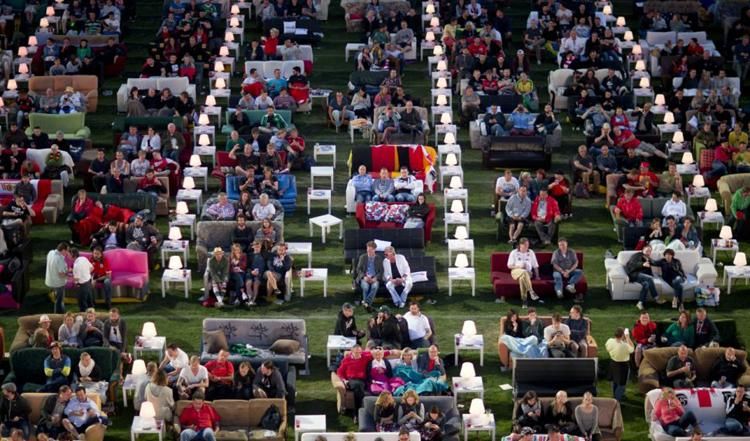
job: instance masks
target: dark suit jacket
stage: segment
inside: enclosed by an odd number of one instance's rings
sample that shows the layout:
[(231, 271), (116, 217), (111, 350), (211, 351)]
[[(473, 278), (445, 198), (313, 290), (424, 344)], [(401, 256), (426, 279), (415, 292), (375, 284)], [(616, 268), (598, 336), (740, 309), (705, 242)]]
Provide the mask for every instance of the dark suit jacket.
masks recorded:
[[(358, 262), (356, 268), (356, 273), (355, 280), (358, 284), (366, 274), (367, 270), (368, 257), (366, 252), (359, 257)], [(383, 257), (376, 254), (375, 259), (375, 265), (376, 277), (379, 281), (383, 281)]]
[[(429, 355), (427, 352), (423, 352), (418, 356), (417, 361), (418, 370), (422, 373), (425, 374), (429, 373)], [(442, 359), (440, 359), (440, 363), (434, 366), (433, 370), (439, 370), (441, 377), (446, 375), (444, 364)]]
[[(122, 343), (122, 349), (127, 352), (127, 346), (128, 348), (127, 339), (127, 327), (125, 322), (121, 317), (118, 322), (118, 327), (117, 325), (119, 335), (121, 335)], [(108, 340), (111, 333), (112, 323), (109, 318), (104, 321), (103, 331), (105, 344), (110, 345)]]

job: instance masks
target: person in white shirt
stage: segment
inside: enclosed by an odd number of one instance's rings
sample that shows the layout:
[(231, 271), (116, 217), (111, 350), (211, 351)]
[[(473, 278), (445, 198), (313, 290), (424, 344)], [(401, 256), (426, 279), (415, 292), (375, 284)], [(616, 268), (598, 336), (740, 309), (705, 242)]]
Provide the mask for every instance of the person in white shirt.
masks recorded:
[(102, 414), (94, 401), (87, 397), (86, 389), (80, 385), (75, 392), (75, 397), (72, 398), (65, 407), (64, 414), (66, 417), (62, 423), (65, 429), (72, 435), (74, 439), (83, 439), (78, 435), (84, 433), (88, 427), (98, 424), (108, 425), (109, 421), (106, 415)]
[(181, 370), (177, 382), (178, 392), (180, 399), (191, 399), (192, 395), (197, 391), (204, 393), (209, 383), (209, 377), (207, 369), (200, 364), (200, 358), (197, 356), (191, 356), (189, 365)]
[(571, 30), (568, 38), (562, 38), (559, 54), (563, 54), (569, 51), (573, 53), (576, 57), (580, 57), (583, 53), (585, 49), (586, 42), (583, 38), (578, 38), (577, 34), (575, 30)]
[(150, 153), (161, 149), (161, 139), (159, 134), (155, 132), (154, 128), (150, 126), (147, 131), (147, 134), (142, 138), (141, 145), (141, 150), (143, 150)]
[(511, 196), (517, 192), (520, 186), (518, 179), (513, 176), (511, 169), (506, 169), (503, 176), (499, 177), (496, 182), (495, 187), (495, 193), (498, 198), (507, 201)]
[(174, 343), (167, 346), (165, 357), (161, 362), (159, 368), (160, 370), (164, 370), (167, 375), (169, 384), (174, 384), (183, 369), (185, 369), (189, 363), (188, 355)]
[(407, 323), (410, 342), (408, 346), (416, 350), (427, 346), (432, 335), (432, 331), (428, 317), (422, 314), (418, 302), (411, 302), (409, 306), (409, 311), (402, 316)]
[(80, 255), (78, 249), (73, 248), (70, 253), (74, 260), (73, 267), (73, 276), (74, 282), (78, 290), (78, 300), (79, 310), (83, 312), (95, 306), (93, 295), (92, 277), (93, 267), (89, 259)]
[(415, 202), (416, 198), (413, 193), (414, 190), (417, 183), (414, 177), (410, 175), (407, 167), (403, 166), (400, 169), (400, 176), (393, 181), (395, 190), (395, 200), (398, 202)]
[(252, 211), (252, 215), (255, 220), (260, 221), (267, 219), (269, 220), (273, 220), (276, 214), (276, 210), (274, 205), (270, 203), (269, 198), (267, 194), (264, 193), (259, 196), (259, 202), (254, 205)]
[(673, 216), (678, 223), (686, 216), (687, 212), (687, 207), (685, 203), (682, 199), (682, 195), (681, 192), (676, 190), (672, 193), (672, 197), (667, 201), (665, 203), (662, 209), (661, 213), (664, 218), (663, 224), (666, 225), (666, 218), (669, 216)]
[(567, 324), (562, 323), (562, 319), (560, 313), (554, 313), (552, 316), (552, 323), (548, 326), (544, 328), (544, 337), (547, 343), (548, 351), (551, 358), (570, 358), (574, 357), (575, 352), (571, 350), (572, 341), (570, 337), (570, 329)]
[(384, 249), (385, 258), (383, 262), (383, 279), (386, 283), (386, 287), (392, 298), (393, 304), (400, 308), (404, 308), (409, 294), (413, 286), (410, 267), (405, 257), (400, 254), (396, 254), (394, 247), (389, 246)]
[(539, 266), (534, 251), (529, 248), (529, 242), (527, 238), (520, 238), (518, 242), (518, 247), (511, 252), (508, 258), (507, 265), (511, 272), (511, 277), (519, 282), (520, 295), (523, 303), (523, 309), (528, 308), (528, 301), (527, 297), (542, 304), (544, 303), (534, 291), (531, 282), (532, 273), (535, 279), (539, 279)]

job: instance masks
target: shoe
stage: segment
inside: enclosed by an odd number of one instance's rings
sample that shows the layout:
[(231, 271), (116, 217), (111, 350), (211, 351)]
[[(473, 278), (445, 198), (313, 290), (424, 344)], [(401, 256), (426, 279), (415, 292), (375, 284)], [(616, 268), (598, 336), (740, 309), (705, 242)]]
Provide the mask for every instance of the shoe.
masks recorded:
[(678, 309), (678, 310), (680, 313), (685, 311), (684, 305), (681, 303), (680, 302)]
[(223, 308), (224, 306), (223, 302), (219, 301), (218, 300), (215, 304), (215, 307), (218, 308)]
[(237, 299), (232, 303), (235, 306), (239, 306), (241, 302), (239, 301), (241, 300)]
[(563, 298), (563, 294), (562, 290), (556, 290), (556, 295), (558, 299), (562, 299)]
[(644, 306), (642, 302), (640, 301), (636, 304), (636, 308), (639, 310), (643, 310), (644, 308)]
[(546, 303), (541, 299), (540, 298), (536, 300), (538, 304), (542, 305)]
[(678, 307), (678, 302), (677, 298), (673, 298), (672, 303), (672, 307), (673, 309), (677, 309)]
[(278, 299), (273, 303), (277, 305), (282, 305), (284, 304), (284, 300), (279, 298), (280, 299)]
[(425, 301), (427, 302), (426, 303), (431, 305), (435, 305), (437, 302), (437, 300), (433, 299), (429, 299)]
[(504, 297), (500, 297), (495, 299), (495, 303), (496, 303), (500, 304), (505, 303), (505, 299)]
[(255, 301), (251, 301), (247, 304), (250, 306), (255, 306), (257, 305)]
[(579, 304), (584, 302), (584, 299), (583, 294), (579, 293), (578, 292), (575, 296), (574, 303), (579, 303)]
[(666, 298), (662, 296), (658, 296), (656, 299), (656, 303), (660, 305), (664, 304), (668, 301), (667, 300)]
[(575, 286), (571, 284), (568, 284), (565, 289), (570, 293), (573, 294), (575, 294), (576, 290), (575, 291)]
[(533, 291), (530, 291), (529, 294), (530, 298), (535, 301), (539, 301), (540, 299), (538, 295)]
[(353, 424), (356, 425), (358, 424), (358, 417), (355, 415), (353, 418)]
[(522, 304), (522, 309), (528, 309), (528, 302), (526, 301), (525, 300)]
[(273, 295), (278, 297), (281, 293), (281, 291), (277, 289), (276, 289), (274, 290), (273, 291)]

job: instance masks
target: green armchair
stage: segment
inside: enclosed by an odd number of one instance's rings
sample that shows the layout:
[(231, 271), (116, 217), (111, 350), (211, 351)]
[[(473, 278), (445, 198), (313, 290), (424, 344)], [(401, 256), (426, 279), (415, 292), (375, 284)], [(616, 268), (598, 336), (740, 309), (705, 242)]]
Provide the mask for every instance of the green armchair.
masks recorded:
[[(243, 110), (243, 112), (247, 118), (250, 126), (257, 124), (259, 124), (263, 116), (267, 113), (266, 110)], [(232, 111), (227, 110), (225, 114), (225, 122), (221, 129), (221, 133), (229, 135), (232, 131), (233, 127), (229, 122), (231, 119)], [(292, 110), (278, 109), (274, 111), (281, 116), (287, 124), (288, 128), (292, 127)]]
[(54, 138), (54, 134), (58, 131), (63, 131), (65, 140), (82, 141), (86, 140), (90, 137), (91, 133), (90, 129), (85, 124), (85, 113), (57, 114), (31, 113), (29, 116), (29, 126), (25, 132), (26, 136), (31, 136), (33, 131), (33, 127), (39, 126), (43, 132), (50, 134), (50, 138)]

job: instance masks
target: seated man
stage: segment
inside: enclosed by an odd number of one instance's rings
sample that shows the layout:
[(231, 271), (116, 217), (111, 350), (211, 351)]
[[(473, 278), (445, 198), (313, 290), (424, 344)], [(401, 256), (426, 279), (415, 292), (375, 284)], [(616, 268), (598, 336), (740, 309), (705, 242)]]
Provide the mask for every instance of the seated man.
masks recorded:
[(390, 176), (388, 169), (384, 167), (380, 169), (380, 177), (373, 182), (372, 190), (374, 194), (372, 200), (382, 202), (393, 202), (395, 199), (394, 194), (395, 188), (394, 183)]
[(155, 263), (157, 262), (156, 255), (161, 243), (162, 236), (159, 232), (153, 225), (145, 223), (142, 215), (136, 215), (135, 220), (126, 228), (126, 238), (127, 248), (133, 250), (144, 251), (148, 253), (150, 267), (154, 267)]
[(694, 382), (696, 378), (696, 364), (692, 357), (688, 357), (688, 348), (684, 345), (679, 346), (677, 355), (671, 357), (668, 362), (666, 368), (666, 375), (670, 383), (676, 388), (690, 388), (694, 387)]
[(264, 193), (259, 196), (259, 202), (254, 205), (252, 211), (252, 215), (254, 220), (259, 221), (266, 220), (264, 219), (272, 220), (276, 217), (276, 209), (274, 205), (270, 203), (270, 200), (268, 194)]
[(261, 132), (268, 133), (274, 133), (280, 129), (284, 129), (287, 127), (287, 123), (281, 115), (275, 112), (275, 108), (273, 106), (269, 106), (266, 110), (266, 114), (261, 118), (259, 129)]
[(0, 434), (5, 437), (9, 436), (14, 429), (20, 430), (23, 434), (23, 440), (29, 439), (30, 431), (30, 427), (29, 416), (31, 412), (31, 408), (27, 400), (18, 394), (15, 383), (6, 383), (2, 385), (2, 398), (0, 398)]
[(548, 197), (547, 189), (542, 188), (532, 205), (530, 214), (536, 230), (544, 246), (550, 245), (557, 229), (557, 225), (562, 219), (557, 201), (554, 198)]
[(245, 143), (241, 149), (239, 144), (235, 145), (229, 152), (229, 158), (238, 162), (235, 168), (235, 173), (240, 176), (246, 176), (250, 186), (254, 185), (252, 178), (260, 165), (259, 160), (259, 152), (254, 150), (253, 144)]
[(660, 196), (668, 196), (678, 192), (681, 196), (682, 190), (684, 187), (682, 177), (677, 171), (677, 164), (670, 162), (666, 171), (662, 172), (658, 179), (659, 185), (657, 189), (657, 194)]
[(636, 367), (640, 366), (643, 356), (644, 351), (656, 346), (656, 340), (657, 328), (656, 323), (650, 320), (649, 312), (642, 310), (639, 315), (639, 319), (635, 324), (632, 331), (632, 335), (633, 339), (636, 344), (635, 355), (635, 361)]
[(42, 433), (54, 439), (58, 439), (58, 437), (67, 431), (63, 425), (63, 421), (65, 417), (64, 412), (67, 405), (73, 397), (73, 392), (69, 386), (61, 386), (56, 394), (51, 395), (45, 399), (41, 411), (40, 419), (37, 425), (37, 435)]
[(495, 191), (496, 199), (507, 201), (508, 198), (518, 191), (520, 185), (518, 179), (513, 176), (511, 169), (505, 169), (503, 176), (498, 177), (495, 184)]
[(645, 157), (650, 157), (655, 155), (663, 159), (668, 159), (667, 154), (658, 149), (654, 145), (639, 140), (635, 136), (629, 129), (623, 128), (620, 126), (615, 126), (613, 129), (613, 138), (615, 147), (618, 147), (622, 149), (634, 150), (638, 156)]
[(731, 347), (727, 347), (721, 357), (716, 360), (711, 369), (711, 387), (720, 388), (731, 388), (737, 386), (741, 386), (737, 383), (745, 370), (744, 364), (737, 358), (735, 349)]
[(503, 113), (497, 106), (493, 104), (488, 112), (484, 116), (483, 120), (485, 124), (486, 130), (488, 135), (497, 137), (506, 135), (507, 133), (505, 127), (506, 123), (506, 119)]
[(416, 142), (418, 136), (422, 136), (424, 129), (422, 120), (419, 112), (414, 109), (412, 100), (406, 102), (405, 110), (400, 114), (399, 129), (400, 132), (406, 134), (411, 134), (411, 141), (412, 143)]
[(393, 184), (395, 191), (395, 201), (400, 202), (415, 202), (416, 198), (413, 193), (413, 192), (418, 184), (415, 178), (411, 175), (409, 173), (408, 167), (402, 166), (400, 169), (400, 175), (397, 179), (393, 180)]
[(676, 190), (671, 193), (671, 198), (665, 202), (662, 209), (661, 214), (664, 218), (671, 216), (678, 222), (687, 215), (687, 206), (682, 199), (682, 191)]
[(189, 364), (189, 359), (187, 354), (174, 343), (170, 343), (167, 347), (164, 359), (160, 362), (159, 369), (164, 371), (167, 375), (168, 384), (173, 385), (179, 376), (182, 370), (186, 368)]
[(269, 360), (265, 360), (257, 372), (253, 381), (253, 394), (255, 398), (286, 398), (286, 386), (283, 378), (278, 368)]
[(568, 358), (573, 356), (571, 349), (570, 330), (568, 326), (562, 323), (561, 317), (559, 313), (554, 313), (552, 316), (552, 323), (544, 328), (544, 338), (547, 343), (548, 350), (550, 358)]
[(511, 127), (510, 131), (511, 135), (534, 136), (534, 119), (528, 111), (521, 103), (516, 108), (512, 113), (510, 117)]
[(204, 402), (205, 396), (203, 392), (198, 391), (193, 394), (192, 405), (185, 407), (179, 417), (180, 425), (183, 429), (180, 435), (180, 441), (216, 441), (215, 433), (219, 431), (220, 416), (211, 405)]
[(206, 209), (206, 213), (214, 220), (234, 220), (236, 212), (234, 204), (229, 201), (226, 193), (222, 192), (218, 194), (218, 200)]
[(75, 395), (66, 405), (64, 413), (67, 417), (63, 420), (63, 424), (67, 431), (72, 435), (74, 439), (79, 439), (81, 434), (85, 433), (88, 427), (98, 424), (109, 425), (109, 421), (106, 415), (101, 412), (94, 401), (87, 397), (85, 388), (80, 386), (75, 389)]
[(292, 268), (292, 260), (287, 254), (287, 245), (284, 243), (279, 243), (276, 247), (276, 252), (267, 259), (265, 276), (266, 280), (266, 292), (276, 297), (278, 305), (290, 299), (285, 293), (284, 299), (278, 298), (281, 294), (281, 288), (284, 282), (286, 273)]
[[(563, 238), (559, 238), (558, 243), (558, 249), (554, 251), (551, 259), (551, 263), (553, 268), (553, 278), (555, 282), (555, 292), (558, 298), (563, 298), (563, 281), (568, 280), (565, 286), (565, 290), (572, 294), (576, 294), (575, 284), (583, 277), (583, 271), (578, 268), (579, 264), (575, 250), (569, 249), (567, 239)], [(580, 294), (575, 298), (580, 299)]]
[(508, 234), (509, 238), (508, 243), (515, 244), (522, 233), (525, 225), (528, 221), (529, 215), (531, 211), (532, 202), (527, 195), (528, 189), (524, 186), (519, 188), (517, 192), (510, 196), (505, 207), (505, 212), (506, 216), (504, 218), (505, 222), (508, 226)]
[(379, 288), (380, 281), (383, 279), (383, 257), (376, 253), (376, 245), (374, 241), (369, 241), (366, 245), (366, 253), (359, 256), (355, 272), (355, 281), (360, 287), (362, 291), (362, 305), (369, 312)]
[(432, 329), (427, 316), (422, 314), (418, 302), (410, 302), (409, 311), (402, 316), (407, 323), (410, 342), (408, 346), (416, 350), (426, 346), (429, 342), (432, 336)]
[(59, 390), (60, 386), (67, 386), (70, 382), (70, 377), (72, 366), (71, 358), (61, 352), (62, 350), (58, 342), (52, 342), (50, 345), (50, 355), (45, 359), (43, 369), (47, 380), (45, 384), (39, 391), (42, 392), (55, 392)]
[(391, 144), (391, 135), (397, 132), (401, 117), (398, 112), (396, 112), (390, 104), (389, 104), (383, 113), (379, 116), (376, 128), (378, 132), (382, 134), (382, 142), (385, 144)]
[(683, 310), (682, 302), (683, 292), (683, 284), (687, 281), (687, 277), (684, 271), (681, 263), (679, 259), (675, 258), (675, 252), (671, 249), (666, 249), (663, 254), (663, 258), (659, 263), (661, 271), (661, 276), (665, 283), (674, 289), (674, 297), (672, 303), (673, 309)]
[(374, 180), (369, 174), (365, 165), (360, 165), (358, 168), (358, 173), (351, 178), (351, 182), (355, 190), (355, 200), (357, 203), (368, 202), (373, 198), (373, 186)]
[(718, 329), (715, 323), (707, 316), (706, 308), (700, 307), (696, 309), (695, 317), (693, 320), (693, 326), (695, 330), (695, 347), (719, 347), (720, 337)]
[(632, 189), (627, 189), (617, 203), (613, 211), (615, 215), (616, 223), (623, 225), (640, 227), (643, 226), (643, 210), (639, 200), (634, 197), (634, 193)]
[(748, 430), (748, 421), (750, 418), (750, 406), (745, 395), (746, 390), (744, 385), (739, 384), (736, 388), (734, 396), (730, 397), (726, 404), (726, 419), (724, 425), (723, 431), (730, 435), (737, 436), (743, 436), (747, 434)]
[(142, 177), (146, 175), (147, 170), (151, 168), (151, 163), (146, 157), (148, 152), (144, 150), (138, 150), (137, 158), (131, 161), (130, 168), (130, 175), (134, 177)]
[(386, 283), (386, 288), (389, 292), (395, 305), (400, 308), (404, 308), (409, 294), (413, 285), (410, 268), (405, 256), (396, 253), (394, 247), (389, 246), (384, 250), (385, 257), (383, 264), (383, 279)]
[(206, 394), (211, 400), (224, 399), (229, 399), (234, 398), (233, 384), (234, 372), (234, 366), (229, 360), (230, 353), (227, 350), (221, 349), (218, 354), (217, 359), (207, 362), (205, 366), (208, 372), (209, 380), (209, 386)]
[(658, 296), (656, 289), (652, 269), (653, 262), (651, 258), (652, 249), (650, 245), (646, 245), (641, 251), (633, 254), (628, 261), (625, 267), (628, 278), (630, 282), (638, 283), (642, 285), (640, 293), (639, 301), (636, 306), (640, 310), (644, 310), (644, 305), (649, 295), (656, 300)]
[(157, 177), (155, 172), (153, 168), (149, 168), (146, 172), (145, 177), (139, 181), (137, 192), (145, 192), (154, 196), (158, 198), (159, 196), (167, 193), (167, 191), (161, 180)]

